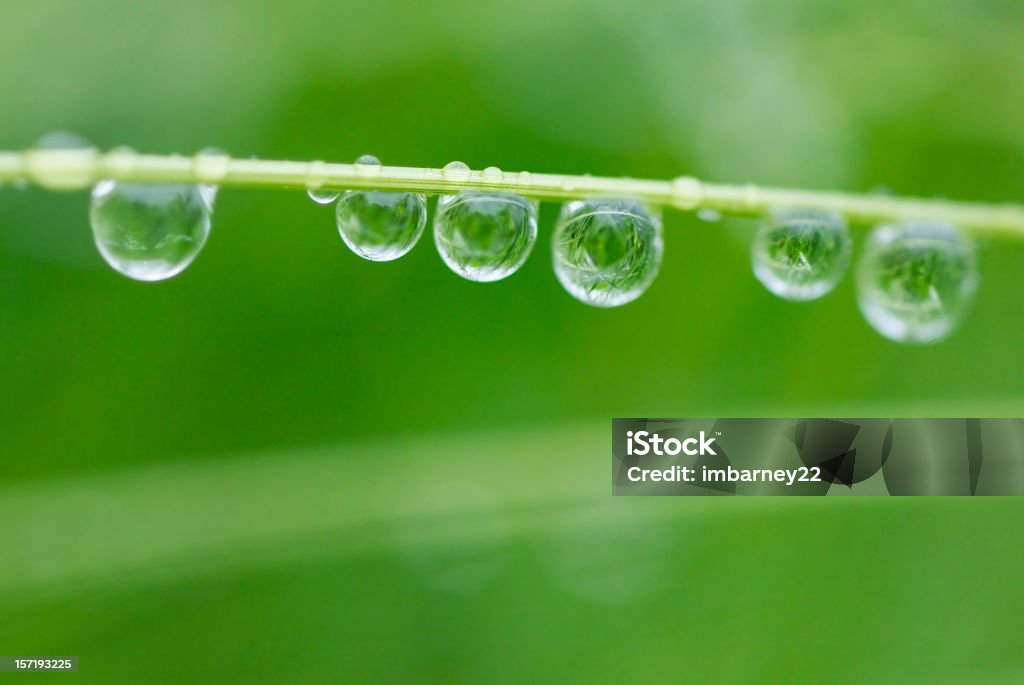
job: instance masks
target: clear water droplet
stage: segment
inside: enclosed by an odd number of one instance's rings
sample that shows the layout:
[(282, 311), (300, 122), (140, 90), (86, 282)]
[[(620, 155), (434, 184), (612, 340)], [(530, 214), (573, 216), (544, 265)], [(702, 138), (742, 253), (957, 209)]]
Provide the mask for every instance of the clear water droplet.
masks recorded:
[(368, 154), (364, 154), (355, 161), (355, 165), (356, 171), (360, 176), (371, 177), (379, 175), (382, 167), (380, 160), (376, 157)]
[(138, 153), (132, 148), (125, 146), (119, 146), (109, 151), (104, 158), (104, 164), (108, 171), (114, 172), (119, 175), (128, 175), (135, 169), (138, 157)]
[(447, 178), (454, 180), (467, 180), (470, 176), (470, 168), (464, 163), (460, 161), (453, 161), (442, 167), (442, 174)]
[(62, 131), (58, 131), (43, 135), (26, 155), (27, 171), (38, 184), (46, 188), (67, 190), (87, 187), (92, 182), (95, 169), (95, 162), (99, 154), (93, 145), (77, 134)]
[(903, 343), (927, 343), (936, 342), (948, 336), (962, 320), (973, 301), (979, 281), (974, 245), (969, 238), (950, 225), (926, 222), (909, 222), (902, 224), (881, 226), (870, 235), (858, 266), (858, 303), (865, 318), (874, 329), (887, 338)]
[(468, 192), (440, 197), (434, 223), (435, 244), (444, 262), (457, 274), (472, 281), (483, 282), (496, 281), (510, 276), (524, 264), (536, 242), (537, 226), (537, 202), (512, 194), (492, 192)]
[(219, 191), (219, 185), (227, 174), (230, 166), (230, 156), (221, 149), (213, 147), (208, 147), (200, 151), (193, 160), (193, 166), (197, 176), (200, 181), (199, 190), (207, 205), (211, 209)]
[(569, 202), (563, 205), (553, 235), (553, 260), (555, 273), (562, 286), (575, 298), (587, 304), (602, 307), (614, 307), (633, 301), (647, 290), (657, 275), (663, 252), (660, 216), (637, 201), (596, 199)]
[(173, 277), (190, 265), (205, 244), (210, 232), (212, 209), (200, 186), (185, 185), (133, 184), (104, 180), (93, 188), (90, 210), (90, 220), (96, 245), (103, 258), (117, 271), (131, 278), (142, 281), (157, 281)]
[(700, 181), (696, 178), (688, 176), (682, 176), (673, 180), (672, 184), (673, 202), (676, 207), (685, 210), (691, 210), (697, 206), (703, 198), (703, 187)]
[(702, 208), (696, 212), (698, 218), (703, 221), (712, 223), (720, 221), (722, 217), (721, 212), (717, 210), (708, 208)]
[(39, 138), (35, 144), (34, 148), (38, 150), (75, 150), (92, 149), (95, 147), (84, 138), (77, 134), (65, 131), (55, 131), (46, 134)]
[(848, 230), (842, 218), (832, 212), (817, 210), (783, 210), (777, 212), (762, 224), (752, 244), (751, 259), (755, 276), (771, 292), (784, 299), (795, 301), (805, 301), (819, 298), (830, 292), (841, 279), (848, 267), (852, 248)]
[(526, 171), (521, 171), (517, 176), (517, 180), (519, 184), (526, 186), (530, 185), (532, 182), (532, 176), (530, 172)]
[(230, 156), (222, 150), (215, 148), (205, 148), (197, 153), (194, 158), (193, 165), (197, 180), (205, 184), (218, 185), (223, 181), (228, 172), (231, 160)]
[(423, 194), (396, 192), (370, 191), (346, 191), (338, 203), (336, 209), (336, 219), (339, 232), (346, 245), (359, 256), (372, 261), (392, 261), (406, 254), (415, 246), (423, 232), (427, 216), (426, 198)]
[(489, 166), (483, 170), (482, 174), (483, 180), (493, 183), (499, 183), (503, 180), (504, 174), (500, 168), (493, 166)]
[(308, 197), (318, 204), (327, 205), (337, 200), (340, 195), (340, 191), (334, 189), (324, 188), (318, 188), (316, 189), (308, 189), (307, 192)]
[(311, 200), (319, 204), (325, 205), (334, 202), (339, 196), (341, 191), (337, 189), (323, 187), (327, 177), (327, 166), (325, 162), (317, 160), (309, 163), (306, 174), (307, 194)]

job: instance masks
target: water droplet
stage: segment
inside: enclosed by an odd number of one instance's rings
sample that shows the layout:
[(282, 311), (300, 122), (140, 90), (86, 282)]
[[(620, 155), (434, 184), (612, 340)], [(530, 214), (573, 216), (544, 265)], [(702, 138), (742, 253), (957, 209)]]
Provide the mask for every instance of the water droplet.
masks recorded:
[(517, 180), (520, 185), (529, 186), (532, 182), (532, 176), (530, 172), (526, 171), (522, 171), (517, 175)]
[(482, 171), (482, 176), (485, 181), (493, 183), (500, 183), (503, 179), (504, 175), (501, 169), (493, 166), (489, 166)]
[(319, 188), (315, 189), (307, 189), (307, 195), (315, 202), (324, 205), (330, 204), (339, 198), (340, 191), (334, 189), (324, 188)]
[(493, 192), (472, 192), (440, 197), (434, 223), (435, 244), (443, 260), (456, 273), (470, 280), (481, 282), (496, 281), (507, 277), (520, 268), (530, 254), (536, 240), (537, 228), (536, 221), (537, 203), (516, 195)]
[(702, 208), (696, 212), (698, 218), (703, 221), (712, 223), (720, 221), (722, 217), (721, 212), (717, 210), (708, 208)]
[(107, 170), (115, 173), (119, 176), (130, 174), (135, 168), (137, 163), (138, 153), (130, 147), (123, 146), (119, 146), (108, 152), (104, 159), (104, 164)]
[(317, 160), (309, 163), (306, 174), (307, 195), (316, 203), (325, 205), (333, 202), (340, 196), (340, 190), (332, 188), (327, 188), (323, 187), (327, 176), (327, 166), (325, 162)]
[(63, 131), (55, 131), (46, 134), (39, 138), (34, 147), (38, 150), (73, 150), (92, 149), (95, 147), (91, 143), (79, 135), (71, 132)]
[(219, 148), (209, 147), (200, 151), (193, 160), (193, 166), (200, 184), (199, 189), (208, 207), (212, 207), (219, 191), (219, 184), (227, 174), (230, 164), (230, 156)]
[(858, 304), (868, 323), (883, 336), (899, 342), (912, 343), (936, 342), (948, 336), (960, 322), (973, 301), (979, 282), (974, 246), (969, 238), (947, 224), (923, 222), (909, 222), (904, 224), (880, 226), (869, 237), (858, 267)]
[(339, 232), (348, 247), (359, 256), (372, 261), (391, 261), (408, 253), (418, 241), (424, 229), (427, 216), (426, 198), (423, 194), (377, 191), (346, 191), (336, 206), (336, 216)]
[(207, 240), (210, 231), (212, 208), (200, 186), (184, 185), (134, 184), (105, 180), (96, 185), (92, 192), (90, 219), (96, 245), (104, 259), (117, 271), (131, 278), (142, 281), (164, 280), (180, 273), (194, 260)]
[(38, 140), (34, 148), (27, 153), (26, 158), (27, 171), (38, 184), (46, 188), (67, 190), (87, 187), (92, 182), (95, 169), (95, 162), (99, 154), (95, 147), (83, 138), (75, 134), (62, 131), (57, 131), (45, 135)]
[(595, 199), (569, 202), (563, 206), (554, 230), (553, 245), (554, 270), (563, 287), (573, 296), (584, 303), (601, 307), (611, 307), (625, 304), (639, 297), (653, 282), (659, 270), (662, 253), (661, 224), (659, 215), (636, 201)]
[(230, 156), (220, 149), (214, 148), (205, 148), (195, 155), (193, 164), (197, 180), (205, 184), (217, 185), (222, 182), (228, 172), (231, 160)]
[(682, 176), (673, 180), (672, 184), (673, 202), (676, 207), (685, 210), (690, 210), (695, 208), (703, 198), (703, 187), (700, 181), (696, 178), (688, 176)]
[(470, 168), (464, 163), (460, 161), (453, 161), (442, 167), (442, 173), (446, 178), (459, 181), (468, 179), (470, 176)]
[(318, 205), (329, 205), (336, 200), (341, 194), (341, 190), (334, 188), (327, 188), (323, 186), (327, 178), (327, 163), (317, 160), (315, 160), (306, 167), (306, 194), (312, 201)]
[(371, 177), (379, 175), (382, 167), (380, 160), (376, 157), (368, 154), (364, 154), (355, 161), (355, 168), (357, 173), (362, 176)]
[(783, 210), (776, 213), (762, 224), (753, 242), (751, 256), (755, 276), (768, 290), (784, 299), (795, 301), (804, 301), (820, 298), (832, 290), (846, 272), (850, 261), (851, 245), (848, 229), (840, 216), (831, 212), (818, 210)]

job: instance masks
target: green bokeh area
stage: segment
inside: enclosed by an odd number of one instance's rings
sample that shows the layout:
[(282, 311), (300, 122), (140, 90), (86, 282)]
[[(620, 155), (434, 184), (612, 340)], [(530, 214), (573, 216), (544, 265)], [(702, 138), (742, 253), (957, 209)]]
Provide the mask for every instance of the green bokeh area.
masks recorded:
[[(87, 195), (4, 187), (0, 203), (0, 654), (80, 654), (82, 682), (645, 682), (1021, 683), (1021, 550), (1013, 522), (1024, 510), (1016, 500), (760, 499), (611, 499), (608, 420), (615, 416), (1011, 416), (1024, 414), (1021, 299), (1024, 241), (984, 241), (979, 299), (960, 330), (941, 345), (908, 348), (882, 339), (860, 318), (850, 277), (821, 301), (792, 305), (771, 296), (750, 273), (750, 222), (703, 223), (687, 213), (665, 213), (662, 273), (643, 298), (612, 311), (585, 307), (562, 291), (551, 270), (550, 241), (557, 205), (541, 205), (537, 248), (520, 272), (497, 284), (468, 283), (444, 267), (428, 234), (409, 255), (394, 263), (369, 263), (345, 249), (331, 211), (295, 191), (222, 190), (206, 249), (180, 278), (157, 284), (132, 282), (107, 268), (91, 243)], [(1024, 5), (1005, 1), (820, 3), (814, 0), (626, 3), (559, 0), (320, 3), (305, 0), (149, 3), (57, 1), (0, 5), (1, 148), (24, 148), (48, 130), (71, 129), (105, 148), (125, 144), (147, 152), (191, 153), (212, 145), (239, 156), (349, 161), (370, 152), (387, 164), (440, 167), (454, 158), (479, 168), (664, 178), (690, 173), (710, 180), (1018, 202), (1024, 191)]]

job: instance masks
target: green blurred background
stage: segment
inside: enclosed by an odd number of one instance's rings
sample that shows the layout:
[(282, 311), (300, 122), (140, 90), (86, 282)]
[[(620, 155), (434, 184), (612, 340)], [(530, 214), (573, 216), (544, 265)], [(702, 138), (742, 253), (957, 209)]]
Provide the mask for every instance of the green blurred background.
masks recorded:
[[(135, 283), (108, 269), (92, 246), (85, 195), (2, 188), (0, 197), (0, 654), (80, 654), (82, 682), (635, 682), (1018, 683), (1024, 678), (1021, 566), (1016, 500), (752, 500), (611, 499), (608, 444), (612, 416), (1020, 416), (1024, 402), (1021, 242), (984, 243), (980, 298), (961, 330), (939, 346), (906, 348), (881, 338), (860, 319), (850, 278), (821, 301), (796, 306), (771, 297), (748, 270), (749, 222), (702, 223), (689, 214), (666, 213), (663, 272), (645, 297), (619, 310), (592, 310), (563, 293), (552, 274), (548, 243), (556, 205), (542, 205), (538, 247), (521, 272), (498, 284), (470, 284), (444, 268), (428, 235), (408, 257), (388, 265), (363, 262), (343, 247), (328, 209), (295, 192), (224, 190), (218, 198), (212, 239), (190, 270), (166, 284)], [(74, 130), (104, 148), (124, 144), (149, 152), (185, 152), (216, 145), (237, 156), (348, 161), (369, 152), (392, 164), (438, 167), (455, 158), (478, 168), (666, 178), (685, 173), (713, 180), (1002, 201), (1020, 201), (1024, 184), (1024, 6), (1011, 0), (855, 2), (721, 0), (636, 3), (580, 0), (332, 2), (254, 0), (151, 2), (44, 0), (0, 5), (1, 148), (20, 149), (52, 129)]]

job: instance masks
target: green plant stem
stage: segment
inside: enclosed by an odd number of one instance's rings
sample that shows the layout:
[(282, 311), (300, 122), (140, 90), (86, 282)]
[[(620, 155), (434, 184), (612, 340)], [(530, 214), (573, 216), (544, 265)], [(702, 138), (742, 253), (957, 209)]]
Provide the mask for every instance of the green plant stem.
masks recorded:
[(727, 215), (758, 216), (783, 208), (812, 208), (835, 212), (854, 224), (873, 224), (890, 221), (927, 220), (946, 222), (970, 231), (1012, 235), (1024, 238), (1024, 206), (1013, 204), (1000, 205), (879, 195), (708, 183), (692, 177), (663, 180), (480, 171), (446, 172), (442, 169), (249, 159), (234, 159), (220, 153), (201, 153), (195, 157), (139, 154), (124, 149), (103, 153), (93, 150), (31, 150), (20, 152), (0, 152), (0, 183), (34, 183), (55, 190), (83, 189), (103, 179), (140, 183), (200, 183), (228, 187), (273, 188), (325, 188), (411, 191), (435, 194), (472, 190), (507, 191), (542, 200), (562, 201), (597, 196), (610, 196), (634, 199), (656, 205), (688, 210), (711, 209)]

